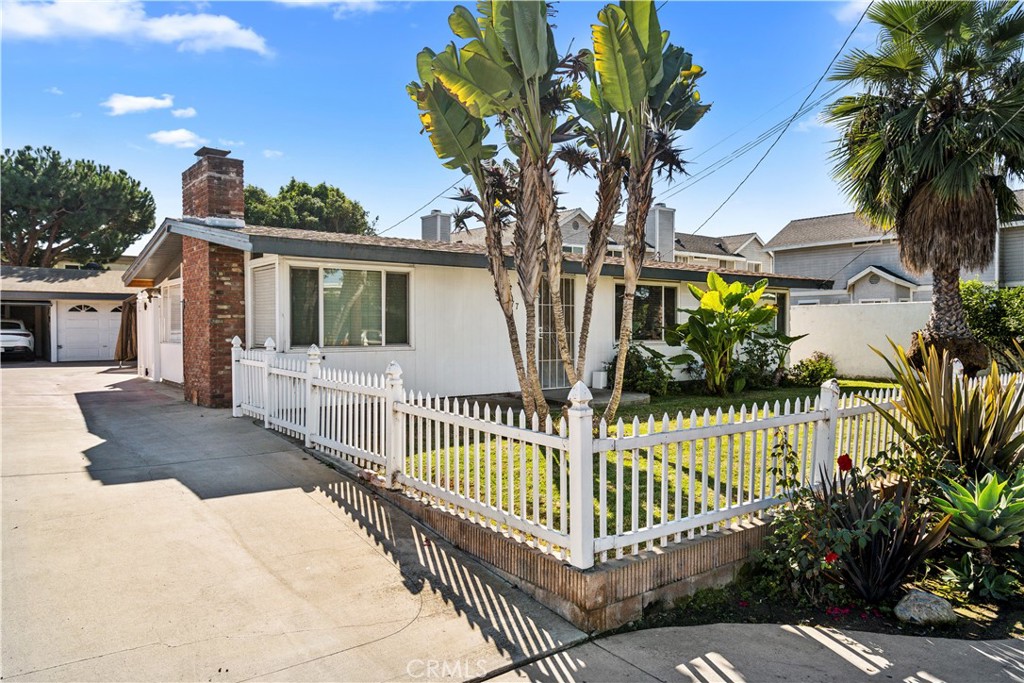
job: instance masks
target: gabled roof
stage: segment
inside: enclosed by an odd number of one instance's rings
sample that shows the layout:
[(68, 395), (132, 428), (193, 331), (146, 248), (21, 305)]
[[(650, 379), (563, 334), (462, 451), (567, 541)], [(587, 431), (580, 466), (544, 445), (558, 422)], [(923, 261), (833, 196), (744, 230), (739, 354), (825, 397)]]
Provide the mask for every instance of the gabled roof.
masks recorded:
[[(166, 258), (176, 250), (180, 262), (181, 238), (187, 236), (249, 252), (313, 258), (355, 260), (372, 262), (487, 268), (485, 245), (314, 231), (251, 225), (237, 228), (213, 227), (200, 222), (166, 219), (132, 266), (121, 274), (125, 282), (158, 280), (174, 268), (174, 260)], [(674, 262), (649, 262), (644, 265), (644, 278), (700, 282), (704, 281), (710, 269), (740, 281), (752, 283), (764, 277), (768, 278), (771, 285), (781, 287), (818, 287), (821, 278), (754, 273), (706, 267)], [(583, 274), (582, 255), (565, 253), (564, 271), (568, 274)], [(622, 258), (607, 257), (602, 272), (604, 276), (621, 277), (623, 272)], [(512, 248), (506, 248), (506, 257), (511, 260)], [(831, 288), (832, 281), (824, 283)]]
[(726, 249), (735, 254), (752, 240), (757, 240), (763, 248), (764, 243), (756, 232), (751, 232), (735, 235), (727, 235), (720, 238)]
[(137, 292), (139, 288), (126, 286), (121, 279), (123, 271), (110, 271), (83, 269), (62, 269), (10, 266), (0, 266), (0, 284), (3, 300), (74, 299), (101, 299), (122, 300)]
[(871, 265), (849, 278), (847, 284), (847, 290), (857, 281), (872, 274), (876, 274), (883, 278), (902, 286), (908, 287), (913, 291), (920, 285), (902, 274), (880, 265)]
[(677, 249), (687, 252), (717, 256), (735, 256), (734, 252), (727, 248), (724, 242), (724, 238), (712, 236), (683, 233), (675, 233), (675, 240)]
[(791, 221), (764, 246), (768, 250), (791, 248), (844, 241), (877, 238), (885, 233), (851, 212), (795, 220)]

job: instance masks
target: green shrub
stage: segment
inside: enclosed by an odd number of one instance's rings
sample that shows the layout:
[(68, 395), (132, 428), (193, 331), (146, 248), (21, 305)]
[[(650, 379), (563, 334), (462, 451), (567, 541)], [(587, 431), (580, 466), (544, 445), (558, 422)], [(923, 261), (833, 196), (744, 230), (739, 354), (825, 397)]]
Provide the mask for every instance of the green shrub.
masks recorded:
[[(980, 476), (993, 470), (1013, 475), (1024, 463), (1024, 432), (1016, 433), (1017, 427), (1024, 419), (1024, 394), (1015, 377), (1002, 386), (995, 362), (988, 377), (976, 385), (967, 384), (955, 375), (948, 350), (938, 351), (935, 346), (926, 346), (921, 369), (915, 367), (901, 346), (890, 342), (895, 352), (894, 361), (874, 349), (885, 360), (901, 390), (901, 400), (890, 410), (882, 409), (868, 400), (909, 447), (917, 449), (921, 457), (939, 459), (949, 458), (970, 476)], [(930, 437), (926, 442), (920, 438), (925, 435)]]
[(787, 445), (773, 450), (773, 471), (791, 501), (776, 513), (772, 531), (760, 556), (761, 570), (775, 573), (799, 595), (807, 596), (813, 602), (836, 599), (835, 589), (839, 587), (869, 602), (879, 602), (892, 594), (944, 540), (950, 520), (948, 515), (933, 525), (933, 514), (921, 506), (910, 482), (902, 480), (888, 486), (876, 487), (871, 484), (890, 472), (878, 470), (858, 471), (847, 454), (839, 457), (835, 474), (830, 478), (821, 477), (822, 485), (818, 488), (799, 487), (799, 459)]
[[(632, 342), (629, 347), (627, 353), (623, 385), (624, 391), (634, 391), (646, 393), (652, 396), (661, 396), (666, 394), (672, 377), (669, 365), (665, 360), (664, 354), (649, 348), (638, 342)], [(613, 372), (617, 362), (617, 355), (604, 365), (607, 371)]]
[(776, 332), (772, 329), (766, 329), (749, 338), (740, 348), (739, 357), (735, 363), (732, 378), (732, 386), (748, 389), (762, 389), (775, 387), (780, 385), (785, 376), (785, 361), (793, 343), (807, 335), (791, 337)]
[(816, 387), (837, 376), (837, 368), (832, 357), (820, 351), (816, 351), (808, 358), (802, 360), (793, 366), (788, 373), (789, 381), (798, 386)]
[(981, 341), (987, 345), (1004, 368), (1008, 367), (1006, 353), (1013, 348), (1013, 341), (1024, 342), (1024, 286), (1009, 288), (998, 288), (983, 284), (976, 280), (961, 282), (961, 295), (968, 325), (974, 335)]

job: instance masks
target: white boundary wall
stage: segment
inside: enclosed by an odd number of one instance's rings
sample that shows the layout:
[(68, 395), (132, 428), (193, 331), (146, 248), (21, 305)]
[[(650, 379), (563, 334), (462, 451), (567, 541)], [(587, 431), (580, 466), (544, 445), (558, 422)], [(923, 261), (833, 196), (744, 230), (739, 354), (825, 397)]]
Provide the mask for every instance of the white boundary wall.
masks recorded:
[(835, 361), (839, 375), (845, 377), (888, 377), (891, 373), (881, 358), (871, 350), (873, 346), (891, 355), (887, 337), (908, 349), (914, 332), (924, 327), (931, 312), (931, 302), (911, 302), (903, 303), (811, 305), (790, 307), (790, 335), (808, 334), (792, 346), (791, 357), (792, 365), (810, 356), (816, 351), (822, 351), (832, 356)]

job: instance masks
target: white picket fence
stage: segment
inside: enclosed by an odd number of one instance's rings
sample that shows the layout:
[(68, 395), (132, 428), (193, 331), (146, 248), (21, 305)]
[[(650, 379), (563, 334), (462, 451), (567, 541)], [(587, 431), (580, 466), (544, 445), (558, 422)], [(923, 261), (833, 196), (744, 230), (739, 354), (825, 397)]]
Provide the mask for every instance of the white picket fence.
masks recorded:
[[(392, 487), (565, 560), (580, 568), (701, 535), (761, 513), (782, 501), (778, 482), (783, 449), (795, 455), (801, 483), (812, 486), (823, 472), (830, 477), (837, 456), (847, 452), (858, 465), (898, 439), (890, 426), (863, 397), (841, 396), (836, 380), (825, 383), (817, 397), (803, 401), (745, 406), (738, 410), (694, 413), (599, 425), (595, 436), (590, 391), (580, 382), (569, 394), (570, 407), (558, 424), (519, 412), (406, 391), (396, 362), (382, 375), (360, 374), (323, 366), (316, 345), (303, 358), (276, 353), (271, 339), (264, 349), (243, 350), (237, 337), (233, 343), (234, 415), (260, 418), (265, 426), (303, 440), (307, 445), (377, 473)], [(866, 397), (889, 411), (900, 396), (895, 388), (874, 391)]]

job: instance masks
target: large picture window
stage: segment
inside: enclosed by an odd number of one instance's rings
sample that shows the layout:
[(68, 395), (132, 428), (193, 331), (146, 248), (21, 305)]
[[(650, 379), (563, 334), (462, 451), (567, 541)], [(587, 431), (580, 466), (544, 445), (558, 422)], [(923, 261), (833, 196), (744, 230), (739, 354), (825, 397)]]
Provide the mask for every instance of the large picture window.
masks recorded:
[[(665, 327), (676, 326), (677, 293), (675, 287), (652, 286), (642, 285), (637, 287), (634, 300), (633, 321), (633, 340), (662, 340)], [(624, 285), (617, 285), (615, 292), (615, 335), (617, 338), (622, 320), (622, 306), (624, 291)]]
[(409, 344), (409, 274), (374, 270), (331, 268), (290, 268), (291, 347), (302, 347), (315, 343), (323, 347), (372, 347)]

